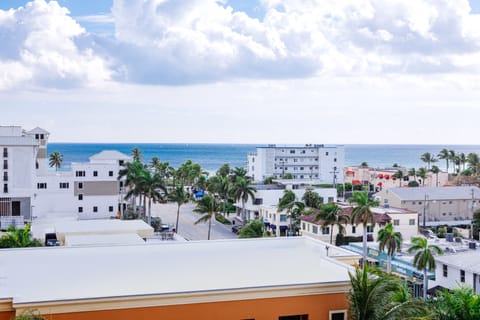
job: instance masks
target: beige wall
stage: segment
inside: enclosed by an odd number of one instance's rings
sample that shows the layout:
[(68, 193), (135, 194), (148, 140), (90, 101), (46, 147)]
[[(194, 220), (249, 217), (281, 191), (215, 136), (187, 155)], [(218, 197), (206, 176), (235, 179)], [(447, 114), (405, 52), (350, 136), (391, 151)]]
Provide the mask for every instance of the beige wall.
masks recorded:
[(119, 191), (119, 181), (82, 181), (83, 185), (83, 189), (79, 189), (79, 183), (77, 180), (74, 184), (74, 196), (78, 196), (78, 194), (82, 194), (85, 196), (99, 196), (118, 195)]

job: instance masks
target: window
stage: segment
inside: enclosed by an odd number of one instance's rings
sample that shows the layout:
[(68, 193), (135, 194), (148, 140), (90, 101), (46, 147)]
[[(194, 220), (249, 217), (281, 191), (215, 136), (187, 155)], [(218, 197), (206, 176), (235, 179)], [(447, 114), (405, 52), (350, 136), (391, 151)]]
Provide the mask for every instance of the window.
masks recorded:
[(78, 189), (83, 189), (83, 184), (84, 183), (80, 182), (78, 184)]
[(262, 205), (263, 203), (263, 198), (256, 198), (254, 201), (254, 205)]
[(328, 201), (329, 203), (334, 202), (334, 197), (328, 197)]
[(8, 148), (3, 148), (3, 157), (6, 158), (8, 157)]
[(367, 233), (373, 233), (374, 231), (374, 230), (373, 226), (369, 225), (368, 227), (367, 225)]
[(6, 170), (8, 169), (8, 160), (5, 159), (3, 163), (3, 169)]
[(78, 207), (78, 213), (82, 213), (83, 211), (83, 207)]
[(37, 189), (47, 189), (47, 183), (37, 183)]
[(346, 311), (342, 310), (343, 311), (330, 311), (329, 320), (345, 320), (347, 319), (346, 315)]
[(334, 162), (337, 162), (337, 158), (334, 158)]
[(124, 160), (119, 160), (119, 166), (123, 166), (124, 164)]
[(59, 184), (59, 188), (62, 189), (69, 189), (69, 183), (67, 182), (60, 182)]
[(303, 314), (305, 315), (297, 315), (283, 316), (279, 316), (278, 320), (308, 320), (308, 314)]
[(356, 232), (356, 226), (352, 226), (352, 233), (355, 234)]
[(330, 233), (330, 227), (323, 227), (322, 230), (322, 234), (325, 235), (331, 234)]
[(295, 150), (290, 150), (290, 154), (295, 154)]
[(93, 176), (96, 177), (98, 176), (98, 171), (93, 171)]
[(409, 219), (409, 225), (413, 226), (413, 225), (417, 224), (416, 223), (415, 219)]
[(394, 219), (393, 222), (394, 227), (395, 226), (399, 226), (400, 224), (400, 223), (399, 219)]
[(4, 184), (3, 191), (4, 193), (8, 193), (8, 184)]
[(328, 156), (329, 154), (329, 152), (325, 152), (325, 156)]
[(85, 177), (85, 171), (76, 171), (76, 177)]
[(109, 171), (109, 176), (112, 177), (113, 177), (113, 171)]
[(460, 270), (460, 282), (464, 283), (465, 281), (465, 272), (464, 270)]
[(3, 181), (8, 181), (8, 172), (5, 171), (3, 177)]
[(109, 212), (113, 212), (114, 207), (113, 206), (109, 206)]
[(96, 206), (93, 207), (93, 212), (96, 212), (94, 213), (98, 212), (98, 207)]
[(280, 222), (286, 222), (287, 220), (287, 216), (285, 214), (281, 214), (280, 217)]
[(78, 196), (78, 200), (82, 201), (83, 199), (83, 194), (79, 194)]
[(312, 233), (317, 234), (318, 234), (318, 226), (312, 226)]
[(448, 277), (448, 266), (444, 264), (443, 265), (443, 277)]
[(305, 230), (305, 224), (306, 223), (302, 222), (302, 230)]
[(412, 201), (412, 205), (415, 205), (416, 203), (416, 201)]

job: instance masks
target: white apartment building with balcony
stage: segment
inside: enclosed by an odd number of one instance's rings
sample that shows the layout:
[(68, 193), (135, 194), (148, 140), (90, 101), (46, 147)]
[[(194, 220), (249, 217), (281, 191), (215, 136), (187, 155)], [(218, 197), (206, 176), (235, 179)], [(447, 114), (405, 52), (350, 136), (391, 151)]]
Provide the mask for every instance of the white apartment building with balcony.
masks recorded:
[(2, 172), (2, 186), (0, 190), (0, 228), (4, 229), (10, 225), (22, 226), (25, 220), (31, 220), (35, 217), (42, 217), (51, 218), (76, 215), (81, 219), (90, 218), (104, 218), (115, 216), (123, 204), (122, 187), (123, 182), (117, 180), (118, 172), (123, 162), (131, 160), (128, 156), (116, 151), (104, 151), (89, 158), (89, 163), (72, 163), (70, 171), (54, 171), (48, 169), (47, 148), (49, 133), (41, 128), (36, 128), (30, 131), (23, 130), (18, 126), (0, 126), (0, 157)]
[(285, 146), (269, 145), (266, 147), (257, 147), (256, 152), (248, 155), (248, 164), (247, 173), (256, 182), (264, 181), (268, 177), (282, 178), (289, 174), (294, 179), (307, 180), (311, 180), (317, 183), (331, 183), (335, 184), (343, 181), (343, 175), (344, 159), (345, 155), (344, 146), (329, 146), (321, 144), (307, 144), (302, 146)]

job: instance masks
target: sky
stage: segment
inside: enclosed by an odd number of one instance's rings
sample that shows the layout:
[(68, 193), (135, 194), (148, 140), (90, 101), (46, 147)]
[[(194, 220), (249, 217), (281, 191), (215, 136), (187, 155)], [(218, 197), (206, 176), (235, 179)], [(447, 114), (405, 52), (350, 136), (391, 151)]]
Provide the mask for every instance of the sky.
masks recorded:
[(38, 126), (51, 132), (50, 142), (133, 142), (243, 143), (410, 144), (480, 144), (477, 137), (480, 115), (480, 0), (142, 0), (82, 0), (36, 1), (2, 0), (0, 4), (0, 125), (18, 125), (28, 129)]

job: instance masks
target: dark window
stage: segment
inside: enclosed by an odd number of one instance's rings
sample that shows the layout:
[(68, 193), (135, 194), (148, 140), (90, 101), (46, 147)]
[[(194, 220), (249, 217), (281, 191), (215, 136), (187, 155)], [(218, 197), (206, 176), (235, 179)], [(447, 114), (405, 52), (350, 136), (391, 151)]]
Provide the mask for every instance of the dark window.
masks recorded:
[(98, 176), (98, 171), (93, 171), (93, 176), (96, 177)]
[(346, 318), (345, 312), (341, 311), (343, 312), (331, 312), (330, 315), (330, 320), (345, 320)]
[(76, 177), (85, 177), (85, 171), (76, 171)]
[(3, 157), (7, 158), (8, 156), (8, 148), (3, 148)]
[(113, 212), (114, 207), (113, 206), (109, 206), (109, 212)]
[(463, 284), (465, 281), (465, 272), (464, 270), (460, 270), (460, 280)]
[(67, 182), (60, 182), (59, 184), (59, 188), (62, 189), (69, 189), (69, 183)]
[(93, 212), (98, 212), (98, 207), (96, 206), (93, 207)]
[(79, 201), (83, 200), (83, 194), (79, 194), (78, 196), (78, 200), (81, 200)]
[(39, 138), (39, 134), (35, 134), (35, 139), (38, 140)]
[(263, 198), (256, 198), (254, 202), (255, 205), (262, 205), (263, 203)]
[(327, 152), (325, 152), (325, 155), (328, 156), (330, 154)]
[(37, 189), (47, 189), (47, 183), (37, 183)]
[(81, 189), (83, 189), (83, 183), (81, 182), (78, 183), (78, 188)]
[(42, 139), (44, 139), (44, 134), (40, 134), (40, 139), (44, 140)]
[(113, 171), (109, 171), (109, 176), (112, 177), (113, 175)]
[(374, 231), (374, 227), (370, 225), (368, 226), (367, 227), (367, 233), (373, 233)]
[(448, 266), (444, 264), (443, 265), (443, 275), (444, 277), (448, 277)]
[(119, 160), (119, 164), (120, 166), (124, 165), (124, 160)]
[(302, 315), (297, 315), (283, 316), (279, 316), (278, 320), (308, 320), (308, 315), (306, 314)]
[(81, 213), (83, 212), (83, 207), (78, 207), (78, 212)]
[(355, 234), (356, 232), (356, 226), (352, 226), (352, 233)]
[(8, 172), (4, 172), (3, 179), (3, 181), (8, 181)]
[(4, 193), (8, 193), (8, 184), (4, 184), (3, 191)]
[(8, 169), (8, 160), (5, 159), (3, 163), (3, 169), (6, 169), (4, 170)]

